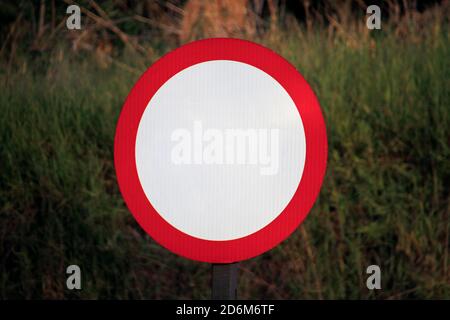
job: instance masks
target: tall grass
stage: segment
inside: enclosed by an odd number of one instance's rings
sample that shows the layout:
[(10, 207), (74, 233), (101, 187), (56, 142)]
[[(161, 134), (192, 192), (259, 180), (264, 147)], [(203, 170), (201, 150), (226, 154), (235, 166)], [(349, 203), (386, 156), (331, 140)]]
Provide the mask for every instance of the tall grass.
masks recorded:
[[(450, 107), (449, 90), (450, 50), (447, 24), (422, 30), (423, 39), (404, 38), (388, 30), (378, 31), (350, 44), (344, 36), (330, 38), (324, 30), (306, 32), (300, 27), (255, 39), (281, 53), (296, 66), (309, 82), (319, 98), (326, 119), (329, 143), (329, 164), (321, 194), (305, 223), (287, 240), (275, 249), (257, 258), (241, 263), (239, 294), (240, 298), (284, 298), (288, 299), (373, 298), (383, 299), (414, 298), (450, 298), (449, 243), (450, 179)], [(50, 58), (23, 56), (14, 68), (0, 71), (0, 298), (209, 298), (210, 265), (181, 259), (157, 245), (142, 231), (126, 208), (118, 191), (113, 164), (113, 141), (115, 126), (124, 99), (138, 77), (154, 59), (124, 53), (108, 66), (99, 66), (92, 57), (68, 55), (66, 49), (55, 49)], [(65, 268), (72, 263), (82, 268), (82, 291), (65, 290)], [(366, 266), (378, 263), (382, 272), (382, 290), (371, 291), (366, 288)], [(156, 56), (171, 48), (163, 48)]]

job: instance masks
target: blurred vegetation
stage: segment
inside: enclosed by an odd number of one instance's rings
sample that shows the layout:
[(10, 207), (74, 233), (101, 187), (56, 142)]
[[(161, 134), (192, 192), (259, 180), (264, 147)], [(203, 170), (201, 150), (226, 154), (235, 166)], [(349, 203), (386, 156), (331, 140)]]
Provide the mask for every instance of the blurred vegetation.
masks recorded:
[[(258, 42), (280, 53), (295, 65), (309, 82), (320, 100), (326, 120), (329, 140), (329, 160), (327, 173), (320, 196), (304, 224), (287, 240), (270, 252), (241, 264), (239, 294), (240, 298), (311, 299), (387, 299), (450, 298), (449, 241), (450, 187), (449, 1), (427, 3), (383, 1), (382, 30), (369, 31), (365, 26), (365, 1), (324, 2), (292, 1), (78, 1), (82, 8), (82, 30), (65, 29), (65, 9), (70, 1), (22, 1), (0, 4), (1, 27), (0, 76), (0, 298), (80, 298), (91, 299), (210, 298), (210, 266), (178, 257), (156, 244), (142, 231), (126, 208), (118, 191), (113, 164), (113, 143), (115, 126), (123, 101), (140, 74), (164, 53), (187, 41), (210, 36), (234, 36)], [(65, 290), (65, 269), (70, 264), (78, 264), (83, 271), (82, 291)], [(367, 290), (365, 268), (377, 263), (382, 269), (382, 291)]]

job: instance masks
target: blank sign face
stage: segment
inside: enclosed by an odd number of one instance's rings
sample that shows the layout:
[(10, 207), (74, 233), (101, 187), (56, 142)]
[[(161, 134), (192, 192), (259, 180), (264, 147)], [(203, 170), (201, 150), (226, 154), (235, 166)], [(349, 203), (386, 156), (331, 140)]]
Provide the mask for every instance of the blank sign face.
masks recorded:
[(216, 38), (194, 41), (170, 52), (151, 65), (135, 84), (127, 97), (118, 120), (114, 142), (114, 161), (119, 188), (127, 206), (140, 226), (157, 242), (174, 253), (193, 260), (214, 263), (229, 263), (252, 258), (269, 250), (285, 239), (299, 226), (309, 213), (319, 193), (325, 172), (327, 156), (326, 128), (317, 98), (304, 78), (289, 62), (271, 50), (255, 43), (237, 39)]
[(135, 158), (137, 174), (146, 197), (158, 214), (170, 225), (189, 236), (210, 241), (239, 239), (251, 235), (271, 223), (285, 208), (291, 200), (300, 183), (305, 163), (306, 151), (305, 133), (301, 117), (293, 100), (280, 83), (264, 71), (249, 64), (227, 60), (213, 60), (192, 65), (175, 74), (159, 88), (148, 103), (139, 122), (135, 143)]

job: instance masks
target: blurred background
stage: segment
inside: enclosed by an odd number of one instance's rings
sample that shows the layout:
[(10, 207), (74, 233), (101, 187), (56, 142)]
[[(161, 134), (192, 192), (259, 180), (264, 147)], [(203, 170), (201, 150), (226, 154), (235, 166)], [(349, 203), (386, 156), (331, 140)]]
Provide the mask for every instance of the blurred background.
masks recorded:
[[(311, 85), (321, 103), (327, 125), (329, 144), (328, 168), (320, 196), (308, 217), (298, 230), (278, 247), (259, 257), (241, 263), (238, 296), (244, 299), (450, 299), (449, 240), (450, 187), (450, 96), (449, 1), (325, 1), (289, 0), (51, 1), (20, 1), (0, 2), (0, 299), (181, 299), (210, 298), (210, 265), (186, 260), (165, 250), (145, 234), (128, 211), (118, 190), (113, 163), (113, 142), (116, 122), (124, 100), (141, 73), (164, 53), (193, 40), (210, 37), (234, 37), (248, 39), (273, 49), (294, 64)], [(82, 273), (82, 290), (66, 290), (66, 267), (72, 264), (80, 265)], [(377, 3), (381, 9), (381, 30), (369, 30), (366, 26), (366, 7)], [(81, 7), (81, 30), (66, 29), (66, 9), (72, 3)], [(381, 290), (368, 290), (366, 268), (373, 263), (381, 267)]]

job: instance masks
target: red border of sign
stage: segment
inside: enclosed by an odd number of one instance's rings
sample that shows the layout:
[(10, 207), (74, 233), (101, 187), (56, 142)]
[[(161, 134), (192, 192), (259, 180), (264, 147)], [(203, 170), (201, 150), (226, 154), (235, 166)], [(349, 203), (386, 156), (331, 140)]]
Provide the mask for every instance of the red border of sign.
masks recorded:
[[(317, 98), (305, 80), (291, 64), (274, 52), (260, 45), (244, 40), (224, 38), (213, 38), (193, 42), (183, 46), (165, 55), (150, 67), (140, 78), (132, 89), (125, 102), (117, 124), (114, 149), (115, 165), (119, 187), (127, 206), (143, 229), (155, 240), (170, 251), (190, 259), (213, 263), (229, 263), (251, 258), (271, 249), (290, 235), (304, 219), (312, 207), (321, 187), (326, 168), (327, 154), (327, 138), (325, 125)], [(229, 60), (246, 63), (260, 69), (270, 75), (280, 83), (292, 98), (302, 118), (306, 142), (306, 159), (303, 174), (297, 190), (287, 207), (268, 225), (256, 232), (242, 238), (224, 241), (213, 241), (196, 238), (182, 232), (165, 221), (152, 206), (145, 194), (138, 178), (135, 157), (135, 144), (139, 122), (149, 101), (161, 86), (173, 76), (182, 70), (193, 65), (211, 60)]]

